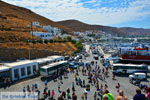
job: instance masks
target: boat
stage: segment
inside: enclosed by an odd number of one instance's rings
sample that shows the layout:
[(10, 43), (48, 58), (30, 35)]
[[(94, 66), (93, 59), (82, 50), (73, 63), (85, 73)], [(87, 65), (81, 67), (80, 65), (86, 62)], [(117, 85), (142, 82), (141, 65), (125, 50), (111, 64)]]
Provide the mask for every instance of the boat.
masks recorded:
[(146, 45), (138, 43), (133, 43), (125, 47), (120, 47), (119, 50), (119, 55), (121, 60), (132, 61), (137, 61), (146, 62), (150, 62), (150, 49), (149, 45)]

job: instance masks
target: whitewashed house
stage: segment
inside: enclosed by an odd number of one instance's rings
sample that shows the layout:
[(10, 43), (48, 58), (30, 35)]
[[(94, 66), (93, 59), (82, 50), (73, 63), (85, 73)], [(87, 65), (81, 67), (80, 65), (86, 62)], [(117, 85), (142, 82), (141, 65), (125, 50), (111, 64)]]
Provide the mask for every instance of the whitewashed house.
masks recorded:
[(43, 29), (46, 30), (56, 36), (59, 35), (61, 35), (61, 29), (60, 29), (56, 27), (52, 27), (51, 25), (46, 25), (48, 26), (43, 26)]
[(40, 26), (40, 23), (38, 22), (32, 22), (32, 26)]
[(50, 25), (46, 25), (48, 26), (42, 26), (43, 29), (49, 31), (47, 32), (53, 33), (53, 27)]
[(52, 33), (56, 36), (60, 36), (61, 34), (61, 29), (60, 29), (56, 27), (54, 27), (53, 30), (54, 33)]
[[(53, 34), (52, 33), (44, 32), (33, 32), (33, 35), (41, 38), (42, 39), (47, 39), (48, 40), (53, 38)], [(32, 34), (32, 33), (31, 32), (31, 34)]]

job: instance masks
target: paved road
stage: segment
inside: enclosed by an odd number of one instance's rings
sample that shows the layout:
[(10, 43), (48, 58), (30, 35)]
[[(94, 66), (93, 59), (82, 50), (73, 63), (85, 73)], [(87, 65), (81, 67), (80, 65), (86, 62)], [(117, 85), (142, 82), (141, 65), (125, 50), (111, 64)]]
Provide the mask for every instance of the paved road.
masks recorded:
[[(117, 90), (115, 87), (118, 82), (120, 83), (122, 91), (123, 89), (124, 91), (126, 96), (130, 99), (134, 96), (135, 92), (135, 90), (137, 87), (129, 83), (129, 79), (126, 77), (116, 77), (116, 80), (114, 81), (113, 82), (112, 77), (111, 70), (108, 72), (110, 73), (108, 79), (107, 77), (106, 82), (100, 81), (100, 84), (107, 84), (108, 86), (109, 91), (114, 94), (115, 98), (118, 95)], [(42, 92), (40, 93), (42, 93), (45, 86), (43, 81), (41, 81), (41, 77), (39, 77), (25, 81), (19, 83), (11, 86), (10, 87), (5, 89), (3, 88), (0, 89), (0, 91), (10, 91), (8, 92), (20, 91), (22, 92), (23, 87), (28, 85), (32, 86), (30, 85), (37, 83), (40, 91)], [(74, 82), (74, 75), (73, 73), (69, 73), (68, 75), (68, 79), (63, 79), (63, 84), (60, 86), (61, 90), (62, 91), (66, 91), (68, 87), (69, 88), (71, 89), (72, 85), (72, 82)], [(56, 95), (54, 96), (56, 97), (60, 95), (60, 93), (58, 93), (58, 82), (57, 82), (52, 81), (48, 82), (48, 88), (51, 90), (55, 90)], [(78, 86), (75, 85), (76, 91), (77, 97), (78, 95), (79, 100), (81, 100), (81, 94), (84, 93), (84, 88), (82, 88)], [(89, 100), (94, 100), (93, 97), (94, 93), (96, 90), (97, 89), (93, 86), (91, 86), (91, 91), (90, 95)], [(93, 61), (94, 59), (93, 60), (93, 56), (90, 51), (89, 54), (91, 55), (85, 59), (83, 59), (84, 63), (86, 61)], [(79, 75), (82, 80), (84, 79), (86, 80), (86, 84), (88, 83), (87, 80), (87, 76), (85, 76), (81, 75), (81, 72), (79, 72)], [(99, 64), (101, 68), (102, 66), (102, 65), (99, 60), (98, 62), (98, 66)], [(86, 50), (89, 51), (89, 46), (86, 46)], [(42, 94), (41, 95), (42, 97)]]

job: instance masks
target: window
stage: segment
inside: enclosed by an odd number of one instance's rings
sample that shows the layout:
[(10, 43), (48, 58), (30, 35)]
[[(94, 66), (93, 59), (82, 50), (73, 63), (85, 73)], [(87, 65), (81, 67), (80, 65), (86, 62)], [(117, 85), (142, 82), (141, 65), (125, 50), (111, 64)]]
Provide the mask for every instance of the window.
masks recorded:
[(27, 68), (27, 74), (30, 75), (31, 73), (31, 67), (29, 65)]
[(17, 78), (19, 77), (19, 71), (20, 70), (16, 69), (14, 71), (14, 77)]
[(33, 65), (33, 72), (37, 71), (36, 70), (36, 65)]
[(25, 68), (21, 68), (21, 76), (24, 76), (25, 74)]
[(44, 37), (44, 35), (40, 35), (40, 37)]
[(42, 68), (40, 68), (40, 71), (45, 72), (46, 72), (46, 69)]

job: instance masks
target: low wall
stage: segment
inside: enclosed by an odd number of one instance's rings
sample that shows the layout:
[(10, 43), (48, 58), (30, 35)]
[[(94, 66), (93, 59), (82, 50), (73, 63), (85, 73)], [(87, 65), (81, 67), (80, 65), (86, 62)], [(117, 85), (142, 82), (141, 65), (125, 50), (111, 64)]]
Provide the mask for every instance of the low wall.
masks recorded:
[(46, 50), (42, 50), (32, 49), (28, 50), (30, 49), (23, 49), (9, 48), (0, 48), (0, 60), (3, 61), (14, 61), (20, 58), (24, 58), (29, 59), (29, 53), (30, 55), (30, 59), (40, 58), (54, 55), (60, 55), (60, 53)]

